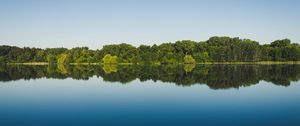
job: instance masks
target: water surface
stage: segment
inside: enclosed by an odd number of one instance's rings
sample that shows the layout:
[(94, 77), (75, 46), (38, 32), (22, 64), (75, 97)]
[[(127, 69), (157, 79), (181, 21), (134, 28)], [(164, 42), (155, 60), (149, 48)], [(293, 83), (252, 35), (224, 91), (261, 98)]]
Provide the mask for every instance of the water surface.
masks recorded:
[(11, 66), (0, 66), (0, 125), (96, 125), (210, 125), (300, 125), (300, 86), (299, 82), (300, 76), (300, 65), (184, 65), (136, 66), (132, 65), (126, 66), (109, 65), (101, 66), (97, 65), (73, 66), (66, 66), (62, 65), (54, 66), (37, 66), (9, 65)]

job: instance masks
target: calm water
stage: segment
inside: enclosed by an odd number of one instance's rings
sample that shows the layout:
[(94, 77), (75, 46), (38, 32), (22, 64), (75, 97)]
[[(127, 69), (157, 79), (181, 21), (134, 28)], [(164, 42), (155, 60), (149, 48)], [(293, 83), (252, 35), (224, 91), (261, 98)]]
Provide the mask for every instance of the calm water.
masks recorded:
[(29, 125), (107, 125), (197, 125), (201, 124), (206, 125), (300, 125), (300, 65), (195, 65), (141, 66), (118, 66), (114, 65), (102, 66), (60, 66), (0, 66), (0, 126)]

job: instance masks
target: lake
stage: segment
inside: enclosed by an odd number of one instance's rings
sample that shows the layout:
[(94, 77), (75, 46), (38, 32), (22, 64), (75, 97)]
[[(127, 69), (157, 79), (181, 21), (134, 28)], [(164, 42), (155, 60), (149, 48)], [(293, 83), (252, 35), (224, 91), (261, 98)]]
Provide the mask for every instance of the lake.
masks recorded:
[(5, 65), (0, 67), (0, 126), (18, 126), (31, 125), (35, 126), (62, 125), (70, 125), (74, 126), (79, 125), (149, 125), (265, 125), (300, 125), (300, 65), (72, 65), (43, 65), (39, 66), (19, 65)]

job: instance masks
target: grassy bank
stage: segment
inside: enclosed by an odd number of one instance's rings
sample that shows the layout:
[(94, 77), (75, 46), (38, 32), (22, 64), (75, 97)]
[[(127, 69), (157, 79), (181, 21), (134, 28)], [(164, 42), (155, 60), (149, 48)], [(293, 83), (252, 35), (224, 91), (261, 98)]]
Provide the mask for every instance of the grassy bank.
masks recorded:
[(300, 64), (300, 61), (259, 61), (257, 62), (210, 62), (196, 63), (199, 64), (267, 64), (265, 65), (269, 64), (271, 65), (272, 64)]
[(28, 62), (24, 63), (6, 63), (9, 65), (48, 65), (48, 63), (46, 62)]
[[(265, 65), (269, 64), (271, 65), (274, 64), (300, 64), (300, 61), (259, 61), (257, 62), (209, 62), (195, 63), (198, 64), (267, 64)], [(6, 64), (13, 65), (47, 65), (50, 63), (46, 62), (27, 62), (25, 63), (8, 63)], [(70, 65), (103, 65), (103, 63), (70, 63)], [(118, 63), (118, 65), (134, 65), (134, 63)], [(152, 64), (155, 65), (162, 65), (160, 64)], [(182, 63), (176, 63), (179, 64), (184, 64)]]

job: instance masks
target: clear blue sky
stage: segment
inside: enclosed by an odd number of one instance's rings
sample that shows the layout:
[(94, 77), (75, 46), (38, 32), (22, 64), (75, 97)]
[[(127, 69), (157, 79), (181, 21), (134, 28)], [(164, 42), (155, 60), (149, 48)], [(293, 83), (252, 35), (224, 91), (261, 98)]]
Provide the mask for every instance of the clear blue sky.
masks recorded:
[(197, 41), (206, 40), (212, 36), (226, 36), (248, 38), (259, 41), (261, 43), (269, 43), (276, 39), (289, 38), (294, 42), (300, 42), (300, 0), (176, 0), (100, 0), (96, 1), (82, 0), (79, 1), (72, 0), (0, 0), (0, 45), (9, 45), (47, 48), (45, 47), (68, 47), (87, 46), (94, 49), (103, 47), (101, 45), (116, 43), (129, 43), (134, 45), (147, 44), (158, 44), (164, 42), (171, 42), (188, 39)]

